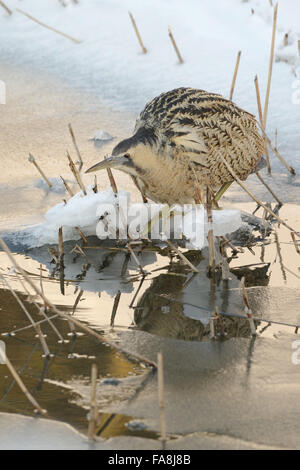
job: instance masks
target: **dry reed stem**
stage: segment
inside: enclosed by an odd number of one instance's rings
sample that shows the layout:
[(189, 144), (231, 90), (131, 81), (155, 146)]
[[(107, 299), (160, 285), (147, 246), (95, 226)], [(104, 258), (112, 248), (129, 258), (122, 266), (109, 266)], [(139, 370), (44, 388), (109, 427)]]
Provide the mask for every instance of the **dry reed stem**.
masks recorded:
[(158, 396), (160, 415), (160, 422), (161, 438), (163, 450), (165, 448), (166, 440), (167, 442), (166, 421), (165, 415), (164, 392), (164, 376), (163, 361), (163, 357), (161, 352), (160, 351), (157, 355), (158, 380)]
[(295, 233), (293, 232), (291, 232), (291, 237), (292, 239), (297, 253), (300, 254), (300, 249), (295, 237)]
[(237, 76), (240, 60), (241, 55), (241, 51), (238, 51), (235, 67), (233, 77), (230, 91), (230, 95), (229, 99), (232, 100), (235, 86)]
[(115, 180), (113, 176), (113, 174), (110, 168), (107, 168), (107, 172), (110, 182), (110, 184), (112, 188), (114, 193), (117, 194), (118, 192), (117, 186)]
[(29, 14), (18, 8), (16, 10), (31, 20), (35, 22), (41, 26), (45, 27), (45, 28), (54, 32), (74, 42), (75, 43), (79, 44), (82, 42), (52, 27), (47, 25)]
[(299, 58), (300, 56), (300, 40), (298, 40), (298, 48)]
[(110, 325), (113, 329), (114, 326), (114, 323), (118, 307), (121, 295), (121, 291), (119, 290), (116, 295), (114, 301), (111, 317)]
[(12, 15), (13, 11), (12, 13), (12, 10), (9, 9), (5, 3), (1, 0), (0, 1), (0, 6), (2, 6), (6, 11), (9, 15)]
[(130, 242), (127, 246), (127, 248), (134, 259), (136, 263), (139, 268), (142, 275), (145, 276), (146, 276), (146, 272), (144, 270), (135, 253), (130, 244)]
[(264, 136), (268, 144), (273, 152), (292, 175), (295, 175), (296, 173), (293, 167), (290, 166), (285, 160), (279, 152), (273, 145), (271, 141), (267, 135), (266, 134), (265, 130), (264, 130), (261, 125), (261, 129)]
[[(23, 393), (24, 393), (26, 397), (40, 414), (45, 416), (47, 415), (47, 411), (41, 408), (37, 401), (35, 399), (28, 390), (18, 373), (10, 361), (7, 355), (6, 356), (2, 358), (11, 374)], [(1, 348), (0, 351), (0, 356), (2, 356), (1, 352)]]
[(74, 194), (71, 189), (67, 182), (66, 182), (62, 176), (59, 177), (61, 178), (66, 189), (71, 198), (75, 195)]
[[(254, 80), (256, 92), (257, 104), (259, 116), (259, 120), (262, 127), (263, 127), (263, 119), (261, 103), (259, 87), (257, 74)], [(265, 154), (268, 172), (270, 175), (271, 173), (271, 168), (269, 154), (267, 146), (267, 144), (265, 136), (264, 135), (265, 150)]]
[(279, 204), (280, 208), (283, 204), (276, 195), (270, 187), (263, 179), (257, 170), (256, 175), (261, 182), (267, 189), (277, 202)]
[(90, 328), (77, 319), (72, 317), (68, 314), (59, 310), (41, 291), (35, 284), (21, 266), (17, 262), (11, 252), (2, 238), (0, 236), (0, 245), (14, 266), (20, 273), (29, 285), (36, 293), (40, 297), (41, 297), (49, 308), (55, 313), (69, 321), (71, 321), (76, 325), (83, 331), (92, 336), (96, 338), (102, 343), (106, 343), (117, 350), (129, 356), (138, 360), (155, 368), (157, 367), (156, 363), (138, 354), (128, 351), (117, 344), (108, 340), (108, 339), (102, 336), (95, 331)]
[(83, 162), (80, 151), (79, 150), (76, 140), (71, 123), (70, 122), (68, 126), (70, 134), (75, 148), (78, 158), (79, 159), (77, 163), (79, 163), (79, 169), (80, 171), (83, 165)]
[(173, 251), (183, 260), (185, 264), (191, 268), (193, 272), (198, 273), (199, 273), (199, 270), (186, 258), (183, 254), (170, 240), (166, 240), (166, 242)]
[(77, 231), (84, 243), (85, 244), (89, 243), (88, 242), (87, 238), (85, 236), (82, 231), (81, 231), (79, 227), (75, 227), (76, 232)]
[(94, 187), (92, 188), (94, 192), (94, 193), (98, 193), (97, 177), (97, 175), (95, 175), (94, 178)]
[(87, 195), (86, 189), (84, 185), (80, 175), (70, 155), (68, 151), (67, 150), (67, 155), (69, 162), (69, 166), (78, 184), (84, 195)]
[(143, 53), (146, 54), (147, 52), (147, 50), (144, 45), (142, 40), (137, 26), (134, 18), (131, 12), (128, 12), (134, 29), (138, 40), (141, 47)]
[(72, 314), (74, 315), (75, 312), (78, 304), (84, 292), (85, 291), (81, 289), (76, 298), (73, 308)]
[(249, 322), (251, 333), (254, 337), (256, 334), (256, 330), (253, 318), (252, 311), (250, 307), (249, 303), (245, 286), (245, 277), (242, 277), (240, 285), (241, 285), (242, 294), (245, 305), (245, 311), (247, 315)]
[(268, 79), (267, 88), (265, 99), (263, 117), (263, 126), (265, 130), (266, 128), (267, 116), (268, 112), (269, 100), (271, 83), (272, 73), (274, 58), (275, 38), (276, 34), (277, 14), (278, 10), (278, 4), (277, 2), (274, 8), (273, 21), (272, 37), (271, 44), (270, 58), (269, 67)]
[(90, 407), (89, 420), (88, 433), (88, 437), (90, 441), (93, 441), (95, 437), (97, 425), (98, 425), (99, 413), (97, 403), (97, 386), (98, 368), (96, 364), (92, 364), (91, 371), (91, 384)]
[(247, 188), (238, 177), (235, 173), (231, 167), (224, 158), (222, 155), (221, 158), (223, 162), (234, 179), (244, 190), (258, 205), (262, 207), (273, 217), (277, 220), (289, 230), (296, 233), (300, 237), (299, 232), (296, 231), (277, 215), (269, 208), (264, 204), (251, 192)]
[(31, 153), (29, 153), (29, 156), (28, 161), (34, 164), (34, 165), (37, 169), (49, 187), (50, 189), (52, 186), (52, 185), (48, 178), (47, 178), (45, 174), (41, 169), (40, 167)]
[(168, 32), (169, 36), (172, 44), (177, 55), (178, 59), (181, 65), (184, 62), (178, 48), (174, 37), (172, 32), (170, 28), (169, 27)]

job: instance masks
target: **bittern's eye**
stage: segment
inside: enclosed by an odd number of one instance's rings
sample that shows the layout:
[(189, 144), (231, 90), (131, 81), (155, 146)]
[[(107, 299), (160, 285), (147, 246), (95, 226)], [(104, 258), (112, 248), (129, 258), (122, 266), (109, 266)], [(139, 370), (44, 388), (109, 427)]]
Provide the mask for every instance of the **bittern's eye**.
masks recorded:
[(124, 155), (124, 157), (129, 159), (130, 157), (130, 153), (129, 155), (128, 153)]

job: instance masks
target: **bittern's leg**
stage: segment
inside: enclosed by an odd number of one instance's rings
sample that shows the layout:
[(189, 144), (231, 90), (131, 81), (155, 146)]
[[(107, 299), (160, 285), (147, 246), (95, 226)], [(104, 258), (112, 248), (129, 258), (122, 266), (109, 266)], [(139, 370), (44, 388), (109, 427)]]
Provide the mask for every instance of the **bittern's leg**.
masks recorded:
[(227, 190), (231, 185), (233, 182), (234, 181), (229, 181), (231, 182), (224, 183), (221, 187), (216, 194), (214, 198), (215, 201), (218, 202)]

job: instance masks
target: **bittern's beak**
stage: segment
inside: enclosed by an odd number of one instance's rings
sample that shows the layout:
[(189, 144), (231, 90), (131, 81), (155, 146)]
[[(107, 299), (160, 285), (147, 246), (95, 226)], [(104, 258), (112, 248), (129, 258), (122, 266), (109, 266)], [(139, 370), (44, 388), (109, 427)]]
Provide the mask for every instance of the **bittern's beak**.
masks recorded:
[(128, 164), (128, 160), (126, 157), (122, 156), (111, 156), (94, 165), (88, 169), (85, 173), (89, 173), (92, 172), (109, 168), (121, 168)]

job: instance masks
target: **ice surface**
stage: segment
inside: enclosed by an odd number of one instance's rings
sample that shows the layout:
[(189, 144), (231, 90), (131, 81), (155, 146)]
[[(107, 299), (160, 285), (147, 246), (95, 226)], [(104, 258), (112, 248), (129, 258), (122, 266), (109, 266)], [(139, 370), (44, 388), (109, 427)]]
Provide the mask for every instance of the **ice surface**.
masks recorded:
[(109, 141), (113, 139), (113, 137), (108, 133), (102, 130), (99, 130), (95, 132), (93, 139), (96, 141)]

